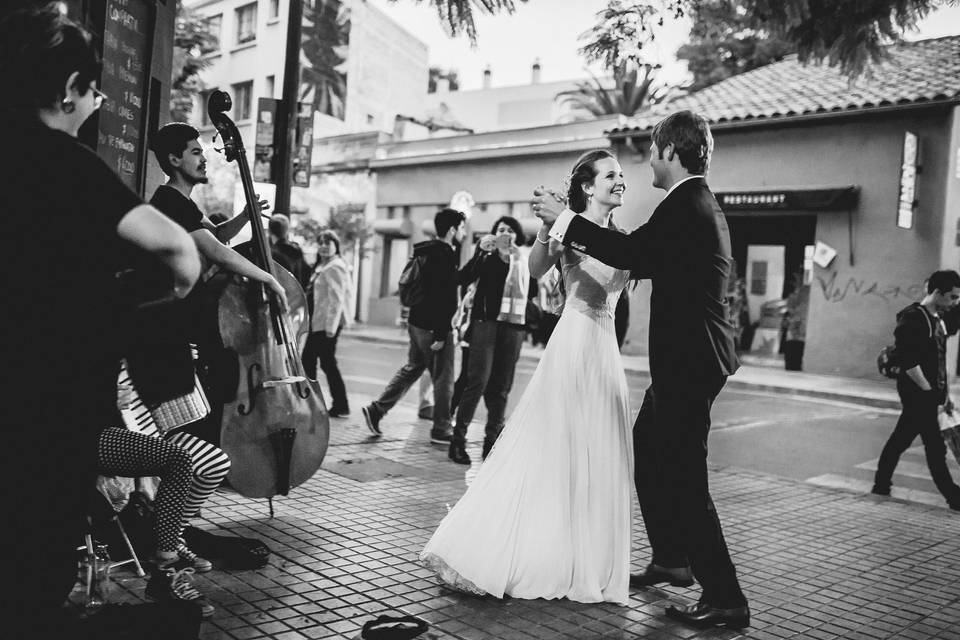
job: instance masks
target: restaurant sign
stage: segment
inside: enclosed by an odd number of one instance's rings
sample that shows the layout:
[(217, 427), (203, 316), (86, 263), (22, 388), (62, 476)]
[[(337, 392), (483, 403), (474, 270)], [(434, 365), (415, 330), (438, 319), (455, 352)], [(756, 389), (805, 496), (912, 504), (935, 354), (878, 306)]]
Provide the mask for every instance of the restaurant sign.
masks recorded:
[(859, 188), (854, 185), (832, 188), (792, 189), (718, 192), (715, 195), (722, 209), (727, 210), (759, 210), (843, 211), (853, 209), (858, 203)]

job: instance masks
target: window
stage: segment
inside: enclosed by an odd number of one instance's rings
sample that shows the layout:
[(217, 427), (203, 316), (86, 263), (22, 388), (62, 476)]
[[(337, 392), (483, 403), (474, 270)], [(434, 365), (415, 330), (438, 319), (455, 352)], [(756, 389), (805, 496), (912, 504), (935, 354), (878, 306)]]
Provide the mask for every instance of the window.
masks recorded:
[(275, 94), (275, 75), (271, 75), (266, 77), (265, 97), (274, 98)]
[(201, 47), (201, 54), (207, 54), (219, 51), (220, 47), (222, 22), (222, 14), (208, 17), (203, 20), (203, 26), (210, 39), (208, 43)]
[(268, 17), (271, 19), (278, 18), (279, 14), (279, 0), (270, 0), (269, 7), (269, 12)]
[(237, 45), (256, 40), (256, 23), (257, 3), (254, 2), (236, 9), (237, 41)]
[(252, 104), (253, 82), (249, 81), (232, 85), (233, 91), (233, 112), (235, 120), (243, 120), (251, 118)]

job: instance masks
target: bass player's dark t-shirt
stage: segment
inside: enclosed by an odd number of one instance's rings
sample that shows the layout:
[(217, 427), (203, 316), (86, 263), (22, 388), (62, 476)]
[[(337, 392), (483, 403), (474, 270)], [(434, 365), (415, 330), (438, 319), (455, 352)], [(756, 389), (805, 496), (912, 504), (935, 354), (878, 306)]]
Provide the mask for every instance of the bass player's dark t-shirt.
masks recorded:
[(195, 202), (174, 188), (166, 185), (160, 185), (149, 202), (163, 213), (181, 226), (189, 233), (205, 228), (202, 223), (204, 216)]

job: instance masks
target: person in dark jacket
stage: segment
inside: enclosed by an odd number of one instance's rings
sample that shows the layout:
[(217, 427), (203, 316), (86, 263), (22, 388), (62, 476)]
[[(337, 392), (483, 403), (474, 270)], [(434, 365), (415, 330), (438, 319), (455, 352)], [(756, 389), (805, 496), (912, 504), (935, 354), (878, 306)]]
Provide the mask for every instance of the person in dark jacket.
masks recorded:
[(471, 460), (465, 449), (467, 430), (482, 396), (487, 408), (487, 421), (481, 458), (486, 458), (504, 426), (507, 401), (512, 386), (516, 364), (526, 335), (525, 320), (527, 301), (531, 293), (536, 294), (536, 283), (531, 287), (529, 269), (518, 248), (525, 240), (520, 222), (510, 216), (501, 216), (494, 224), (490, 234), (482, 238), (472, 259), (464, 267), (464, 279), (477, 282), (471, 313), (469, 356), (465, 359), (466, 381), (458, 407), (452, 441), (449, 450), (449, 458), (457, 464), (470, 464)]
[(271, 253), (274, 260), (291, 273), (305, 290), (310, 286), (311, 272), (304, 258), (302, 250), (298, 244), (288, 239), (290, 223), (289, 219), (285, 214), (275, 213), (270, 219), (268, 225)]
[(939, 407), (945, 405), (948, 411), (954, 410), (947, 394), (947, 375), (945, 353), (947, 330), (942, 316), (956, 307), (960, 299), (960, 275), (955, 271), (937, 271), (931, 275), (927, 283), (927, 295), (918, 303), (911, 304), (897, 314), (897, 325), (894, 332), (896, 349), (901, 366), (901, 372), (897, 380), (897, 389), (903, 409), (895, 428), (884, 447), (879, 460), (872, 493), (880, 495), (890, 495), (893, 474), (900, 457), (919, 435), (922, 440), (931, 477), (952, 510), (960, 511), (960, 488), (952, 479), (946, 464), (946, 447), (939, 430), (938, 415)]
[(378, 399), (361, 409), (368, 427), (375, 437), (382, 435), (379, 422), (420, 377), (428, 369), (434, 381), (433, 427), (431, 431), (431, 443), (448, 444), (452, 437), (450, 425), (450, 408), (454, 377), (454, 345), (452, 327), (452, 319), (458, 307), (457, 286), (461, 284), (456, 245), (463, 240), (465, 233), (465, 215), (461, 212), (447, 208), (438, 212), (434, 219), (436, 239), (419, 243), (414, 248), (414, 257), (422, 257), (421, 285), (424, 295), (421, 301), (410, 308), (408, 323), (410, 343), (407, 363), (397, 371)]

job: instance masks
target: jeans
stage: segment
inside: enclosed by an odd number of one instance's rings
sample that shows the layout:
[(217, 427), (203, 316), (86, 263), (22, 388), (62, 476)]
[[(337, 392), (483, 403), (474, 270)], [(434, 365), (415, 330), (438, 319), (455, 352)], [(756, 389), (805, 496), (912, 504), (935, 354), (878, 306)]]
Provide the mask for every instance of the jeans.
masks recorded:
[(305, 371), (311, 379), (316, 379), (318, 357), (320, 362), (320, 368), (326, 376), (332, 399), (329, 411), (341, 413), (349, 413), (349, 406), (345, 386), (338, 365), (335, 352), (340, 329), (331, 337), (325, 332), (310, 332), (303, 350), (302, 360)]
[(434, 391), (433, 428), (438, 431), (448, 432), (450, 427), (450, 407), (454, 378), (454, 350), (452, 329), (446, 333), (443, 346), (439, 351), (433, 351), (430, 347), (433, 341), (432, 331), (408, 325), (410, 340), (407, 363), (397, 371), (379, 398), (369, 405), (378, 418), (384, 416), (406, 393), (412, 385), (416, 383), (424, 371), (428, 369), (433, 379)]
[(940, 433), (937, 416), (942, 394), (934, 391), (924, 392), (911, 381), (898, 380), (897, 389), (902, 403), (903, 409), (895, 428), (882, 450), (875, 477), (874, 488), (887, 493), (891, 486), (893, 474), (900, 457), (910, 446), (917, 436), (921, 437), (930, 474), (937, 488), (951, 506), (960, 505), (960, 487), (953, 482), (946, 464), (946, 445)]
[(463, 444), (466, 440), (467, 429), (473, 418), (481, 397), (484, 399), (488, 414), (484, 439), (493, 444), (504, 427), (507, 400), (513, 383), (515, 368), (525, 336), (525, 329), (521, 326), (490, 320), (474, 320), (469, 353), (466, 384), (458, 408), (454, 433), (454, 441)]

